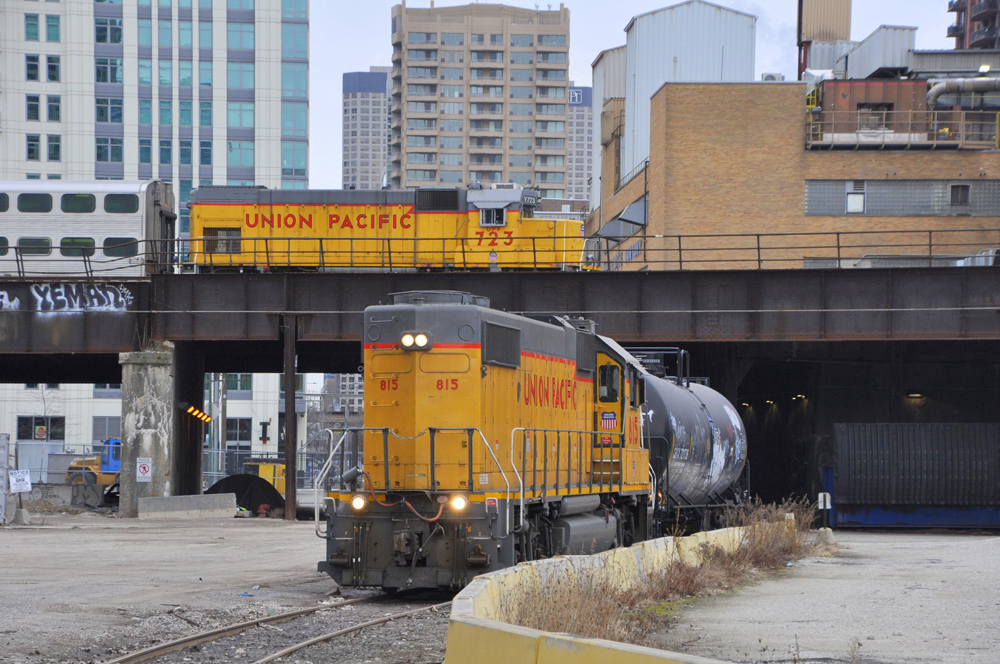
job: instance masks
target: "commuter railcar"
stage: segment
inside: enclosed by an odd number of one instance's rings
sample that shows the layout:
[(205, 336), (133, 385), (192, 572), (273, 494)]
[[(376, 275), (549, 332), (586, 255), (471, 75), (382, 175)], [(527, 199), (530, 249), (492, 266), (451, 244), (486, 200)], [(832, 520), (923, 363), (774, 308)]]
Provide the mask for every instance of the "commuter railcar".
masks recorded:
[[(365, 428), (346, 432), (333, 450), (316, 486), (321, 490), (329, 472), (334, 483), (326, 503), (325, 531), (317, 521), (317, 532), (327, 539), (326, 556), (318, 565), (341, 585), (379, 586), (389, 589), (460, 586), (477, 574), (550, 555), (599, 551), (630, 544), (661, 533), (668, 514), (669, 477), (650, 466), (651, 457), (673, 456), (668, 472), (711, 475), (712, 490), (737, 476), (745, 458), (745, 436), (735, 410), (700, 409), (704, 396), (725, 399), (649, 375), (639, 362), (613, 340), (596, 334), (590, 321), (558, 317), (528, 318), (491, 309), (487, 299), (466, 293), (433, 291), (394, 294), (390, 304), (370, 307), (364, 311)], [(645, 404), (649, 388), (664, 393), (658, 400), (679, 401), (690, 407), (681, 419), (657, 413), (665, 439), (648, 437)]]
[(171, 184), (158, 181), (125, 182), (121, 181), (20, 180), (16, 181), (0, 181), (0, 275), (25, 277), (49, 275), (139, 277), (170, 270), (175, 231), (174, 199)]
[(190, 194), (191, 258), (199, 270), (288, 270), (542, 269), (578, 269), (583, 264), (583, 221), (534, 217), (538, 193), (512, 186), (508, 188), (481, 189), (423, 188), (412, 190), (272, 190), (262, 187), (201, 187)]

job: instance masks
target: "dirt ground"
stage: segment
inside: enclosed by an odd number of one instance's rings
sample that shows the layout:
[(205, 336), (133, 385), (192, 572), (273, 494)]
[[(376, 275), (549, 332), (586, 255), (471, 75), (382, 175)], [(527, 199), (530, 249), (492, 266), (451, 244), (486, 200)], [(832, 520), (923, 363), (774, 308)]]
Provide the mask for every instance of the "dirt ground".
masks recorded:
[(1000, 536), (968, 533), (835, 532), (840, 549), (838, 556), (803, 559), (770, 580), (726, 594), (692, 602), (680, 611), (673, 626), (656, 635), (656, 647), (733, 662), (770, 662), (931, 663), (996, 664), (1000, 659)]
[(316, 564), (324, 555), (324, 542), (315, 536), (312, 522), (291, 523), (273, 519), (226, 519), (195, 521), (152, 521), (122, 520), (87, 512), (73, 515), (33, 515), (33, 526), (0, 529), (0, 606), (4, 607), (0, 628), (0, 659), (6, 663), (97, 661), (187, 633), (330, 600), (327, 594), (337, 586), (326, 575), (316, 572)]

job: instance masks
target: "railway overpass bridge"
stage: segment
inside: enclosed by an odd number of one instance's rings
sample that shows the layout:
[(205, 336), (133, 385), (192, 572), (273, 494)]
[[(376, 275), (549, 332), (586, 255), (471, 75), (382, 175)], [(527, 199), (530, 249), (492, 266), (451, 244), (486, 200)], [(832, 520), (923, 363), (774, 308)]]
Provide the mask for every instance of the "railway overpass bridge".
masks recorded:
[[(580, 315), (595, 320), (599, 332), (630, 345), (683, 345), (696, 350), (697, 369), (732, 400), (746, 399), (745, 406), (762, 391), (778, 395), (777, 382), (799, 392), (802, 366), (848, 365), (859, 375), (871, 367), (922, 366), (932, 359), (935, 369), (974, 372), (1000, 355), (1000, 270), (989, 267), (936, 267), (932, 268), (676, 271), (669, 272), (225, 274), (160, 275), (140, 280), (0, 280), (0, 382), (122, 382), (126, 469), (141, 455), (161, 460), (172, 494), (200, 492), (202, 424), (188, 416), (177, 404), (202, 406), (204, 372), (285, 372), (288, 385), (296, 372), (354, 372), (361, 362), (362, 310), (397, 291), (443, 289), (467, 291), (490, 297), (493, 307), (518, 312)], [(164, 490), (160, 480), (138, 489), (131, 474), (123, 473), (123, 515), (134, 511), (134, 497)], [(999, 406), (995, 388), (985, 398), (982, 408)], [(294, 412), (294, 393), (285, 392), (286, 412)], [(752, 372), (763, 363), (770, 363), (761, 377)], [(294, 455), (289, 454), (289, 473), (294, 473)], [(933, 371), (921, 380), (937, 381)]]

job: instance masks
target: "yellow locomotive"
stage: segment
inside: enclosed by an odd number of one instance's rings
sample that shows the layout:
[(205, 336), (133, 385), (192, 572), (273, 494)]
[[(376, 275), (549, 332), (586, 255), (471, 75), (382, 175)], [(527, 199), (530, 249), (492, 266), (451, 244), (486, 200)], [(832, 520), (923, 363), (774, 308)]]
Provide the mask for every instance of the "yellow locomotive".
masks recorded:
[(652, 484), (648, 450), (643, 446), (640, 407), (643, 400), (640, 365), (613, 341), (594, 334), (592, 322), (552, 317), (537, 320), (490, 309), (486, 299), (462, 292), (395, 293), (390, 305), (368, 307), (364, 312), (365, 427), (345, 434), (329, 460), (339, 478), (326, 507), (327, 556), (318, 566), (342, 585), (372, 585), (392, 589), (464, 585), (473, 575), (551, 554), (588, 552), (645, 539)]
[(580, 269), (584, 259), (583, 222), (578, 220), (534, 218), (538, 193), (509, 184), (495, 189), (420, 188), (412, 190), (272, 190), (262, 187), (200, 187), (190, 194), (190, 261), (200, 270), (244, 269), (267, 270), (306, 269), (332, 270), (395, 269)]

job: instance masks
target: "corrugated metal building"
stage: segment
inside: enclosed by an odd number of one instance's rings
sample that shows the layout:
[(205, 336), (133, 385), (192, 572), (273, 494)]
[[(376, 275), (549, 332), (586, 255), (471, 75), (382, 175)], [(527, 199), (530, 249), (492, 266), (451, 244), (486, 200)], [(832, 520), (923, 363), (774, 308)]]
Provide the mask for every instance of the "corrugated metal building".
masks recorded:
[(592, 98), (594, 120), (596, 125), (592, 140), (593, 161), (592, 182), (590, 189), (591, 210), (600, 207), (602, 163), (602, 133), (599, 129), (605, 103), (612, 98), (625, 98), (626, 58), (626, 46), (616, 48), (604, 50), (600, 53), (592, 64), (593, 75)]
[(897, 69), (901, 71), (909, 70), (910, 64), (910, 53), (915, 47), (916, 27), (891, 26), (882, 25), (850, 51), (841, 57), (835, 69), (846, 71), (848, 79), (864, 79), (880, 69)]
[(622, 143), (621, 173), (630, 172), (648, 158), (650, 143), (650, 98), (666, 82), (749, 82), (754, 80), (756, 16), (699, 0), (691, 1), (633, 17), (626, 28), (626, 58), (625, 131)]
[(850, 36), (852, 0), (799, 0), (799, 43), (808, 42), (831, 42), (848, 40)]
[(847, 41), (835, 41), (833, 42), (812, 42), (809, 49), (808, 58), (808, 68), (814, 70), (832, 70), (839, 76), (843, 76), (847, 73), (842, 69), (843, 63), (839, 62), (843, 56), (858, 46), (859, 42)]
[(930, 78), (949, 75), (966, 76), (979, 76), (979, 70), (982, 65), (989, 65), (992, 73), (1000, 71), (1000, 51), (994, 50), (972, 49), (974, 50), (929, 50), (913, 51), (910, 55), (910, 69), (918, 75), (925, 78)]

